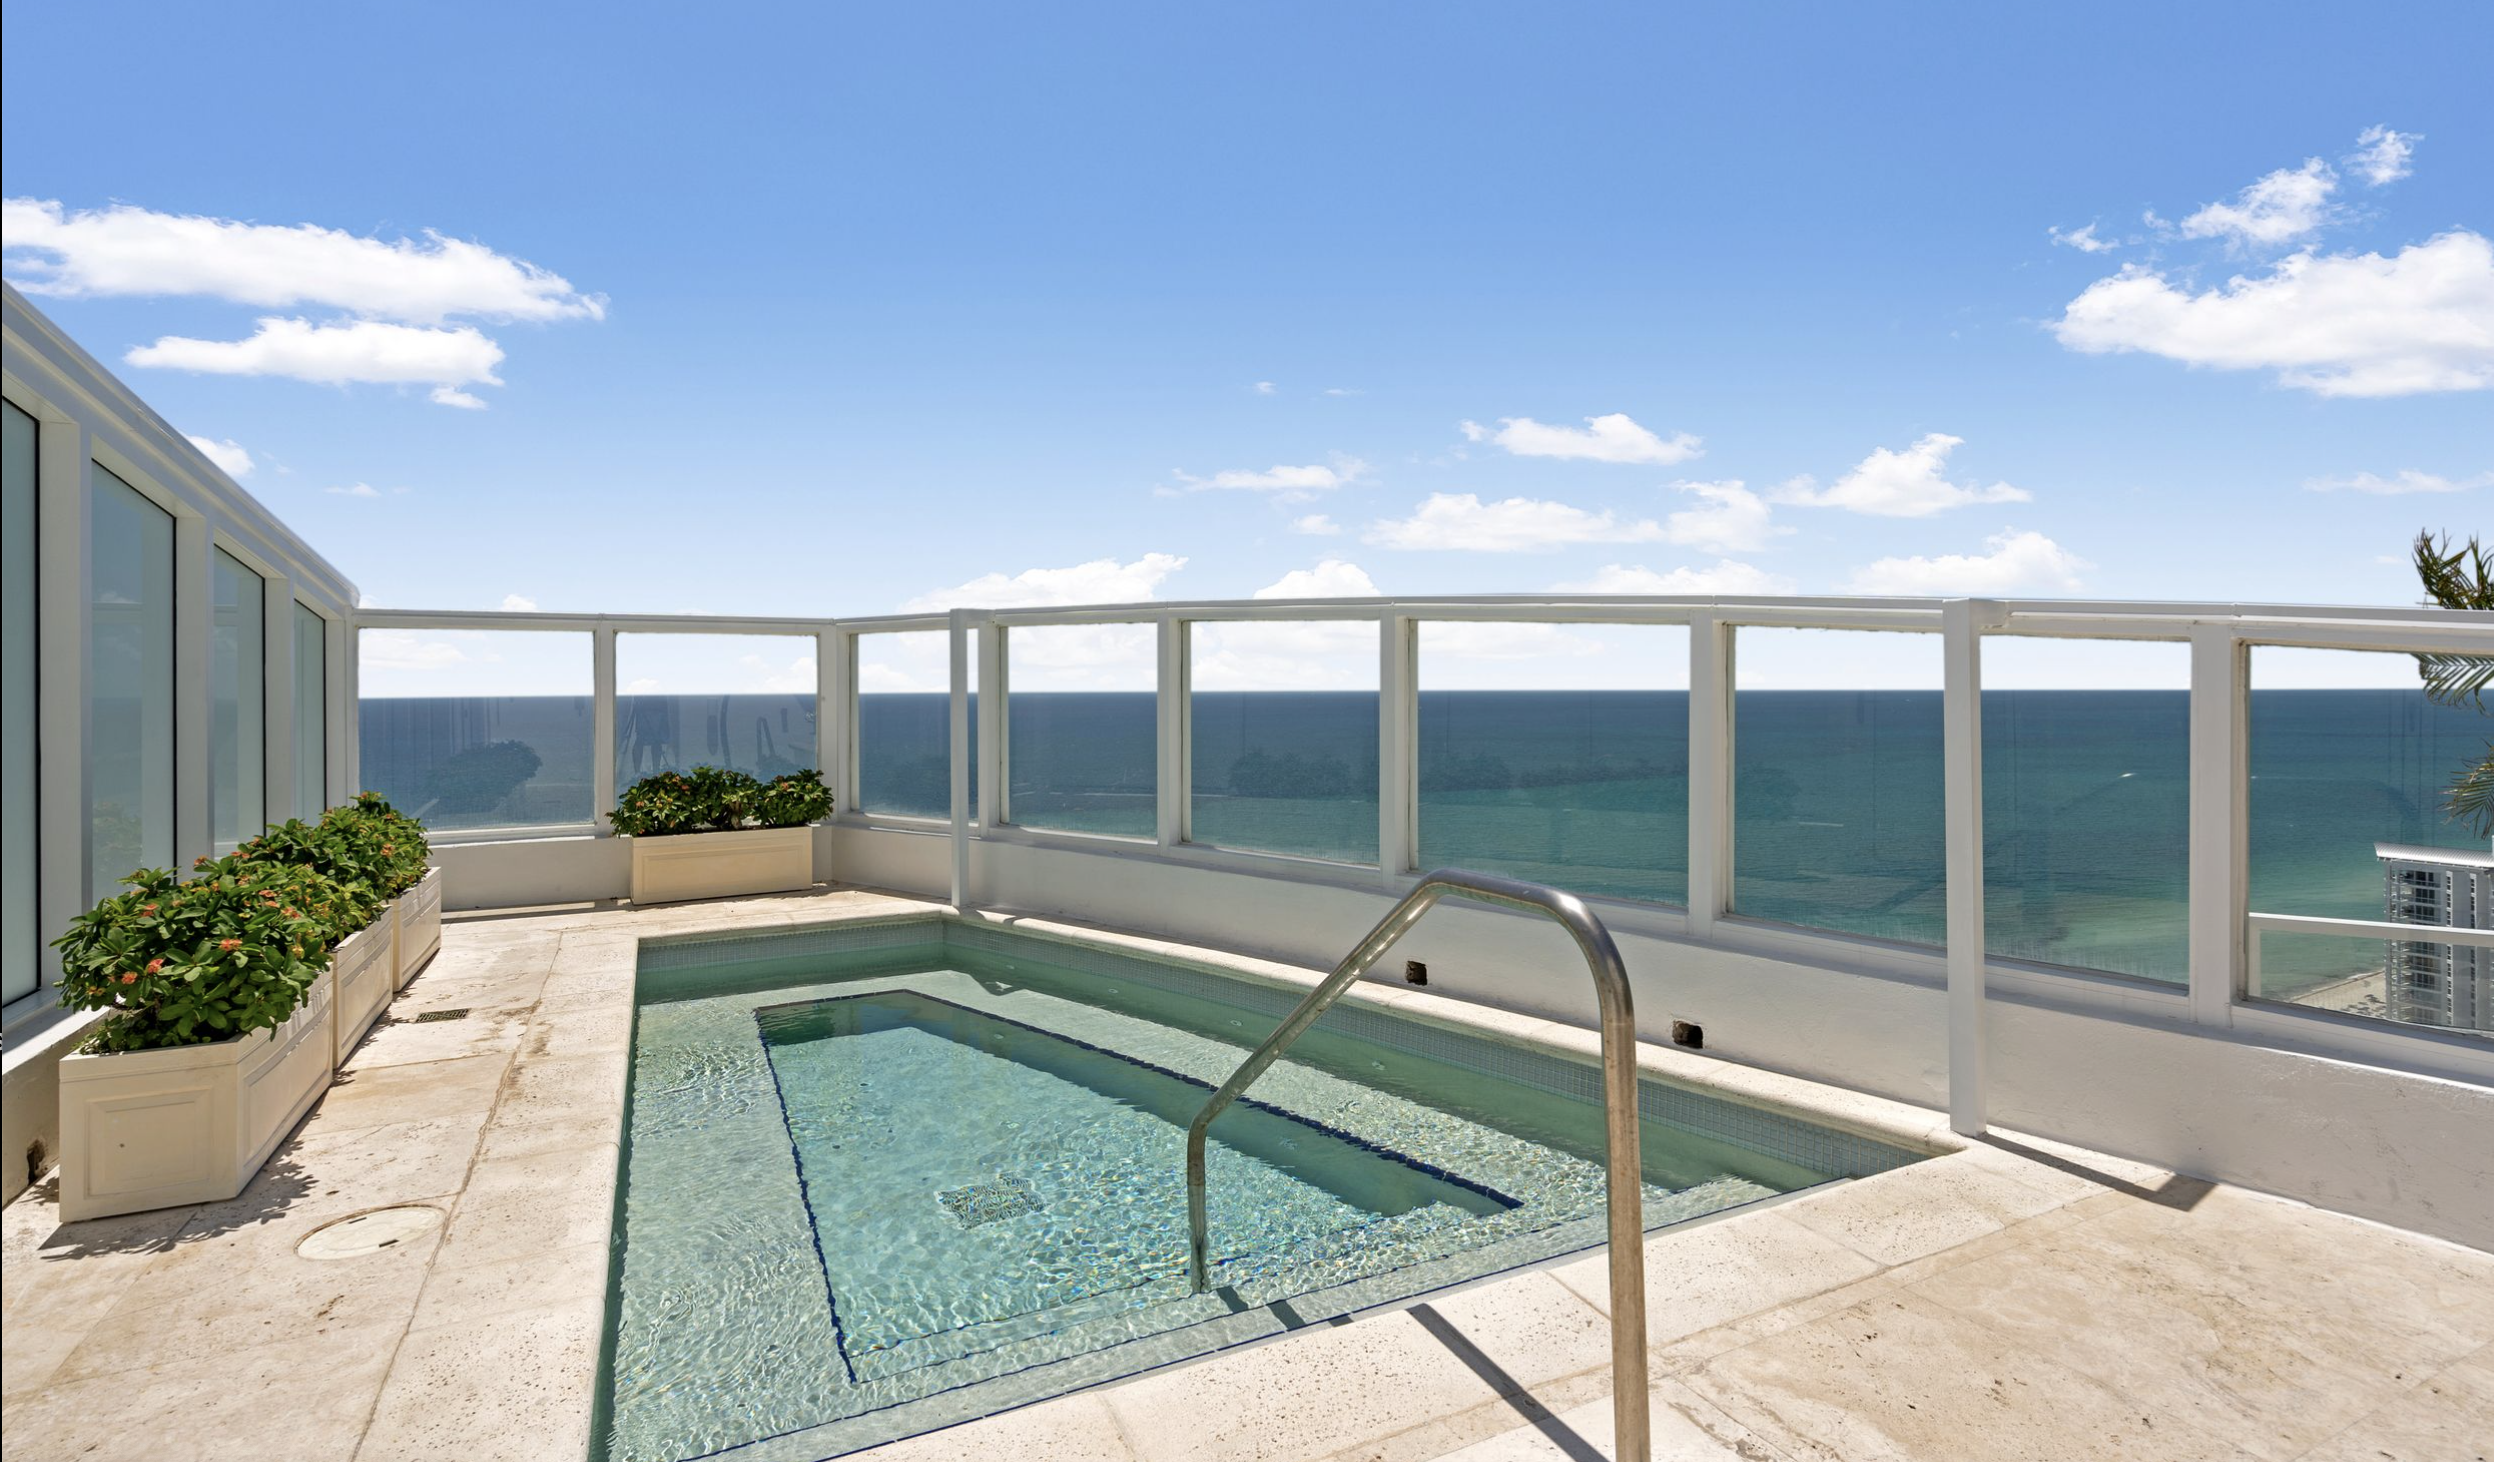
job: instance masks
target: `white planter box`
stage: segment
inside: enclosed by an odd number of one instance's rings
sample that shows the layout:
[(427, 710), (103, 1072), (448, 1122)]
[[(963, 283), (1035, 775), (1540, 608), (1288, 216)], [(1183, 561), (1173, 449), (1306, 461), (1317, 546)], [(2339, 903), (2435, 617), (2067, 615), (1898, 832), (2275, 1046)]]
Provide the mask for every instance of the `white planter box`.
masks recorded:
[(270, 1031), (206, 1045), (124, 1053), (65, 1056), (59, 1066), (62, 1146), (60, 1207), (62, 1220), (71, 1221), (235, 1197), (331, 1082), (333, 1071), (334, 975), (324, 971), (306, 1002), (284, 1025)]
[(439, 866), (430, 867), (422, 880), (393, 901), (396, 921), (394, 989), (403, 989), (418, 970), (440, 949), (443, 875)]
[(333, 1067), (341, 1067), (357, 1042), (387, 1006), (394, 991), (394, 958), (396, 923), (393, 911), (385, 907), (373, 922), (332, 949), (331, 968), (336, 984), (336, 1010)]
[(635, 905), (807, 889), (814, 883), (814, 827), (808, 826), (631, 838), (631, 897)]

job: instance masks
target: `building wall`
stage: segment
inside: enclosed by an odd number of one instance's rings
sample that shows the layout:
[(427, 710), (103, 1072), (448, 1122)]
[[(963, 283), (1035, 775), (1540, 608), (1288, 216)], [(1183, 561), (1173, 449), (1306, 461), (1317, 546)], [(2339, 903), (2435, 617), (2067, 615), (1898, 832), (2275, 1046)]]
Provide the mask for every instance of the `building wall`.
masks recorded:
[[(0, 1191), (13, 1198), (28, 1182), (38, 1154), (57, 1149), (57, 1065), (92, 1020), (57, 1007), (50, 941), (124, 870), (111, 868), (128, 838), (109, 786), (98, 792), (98, 763), (106, 754), (140, 759), (147, 799), (161, 799), (164, 822), (145, 842), (146, 857), (182, 867), (216, 847), (211, 765), (218, 734), (215, 566), (237, 564), (259, 578), (259, 758), (265, 818), (308, 814), (351, 793), (351, 584), (17, 293), (7, 287), (0, 311), (0, 385), (10, 406), (34, 420), (37, 447), (33, 488), (36, 635), (9, 641), (9, 675), (34, 689), (30, 730), (39, 765), (34, 807), (10, 795), (5, 815), (33, 822), (31, 839), (13, 839), (5, 878), (13, 892), (33, 888), (32, 901), (12, 900), (6, 930), (13, 978), (33, 985), (0, 1005)], [(87, 673), (97, 629), (97, 580), (128, 572), (112, 527), (135, 512), (169, 541), (148, 571), (166, 570), (170, 632), (152, 711), (171, 714), (140, 735), (134, 702), (100, 694)], [(323, 747), (297, 747), (294, 620), (298, 603), (325, 621)], [(314, 785), (298, 788), (298, 771), (315, 769)]]

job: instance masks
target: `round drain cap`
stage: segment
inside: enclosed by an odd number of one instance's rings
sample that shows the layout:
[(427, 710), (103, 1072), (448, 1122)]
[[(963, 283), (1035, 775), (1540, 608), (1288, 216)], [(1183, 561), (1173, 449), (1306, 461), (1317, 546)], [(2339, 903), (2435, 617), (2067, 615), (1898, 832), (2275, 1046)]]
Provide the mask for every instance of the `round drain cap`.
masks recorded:
[(370, 1211), (335, 1221), (314, 1231), (298, 1244), (298, 1254), (313, 1260), (331, 1260), (358, 1257), (379, 1252), (419, 1236), (438, 1226), (444, 1218), (440, 1209), (422, 1205), (407, 1205)]

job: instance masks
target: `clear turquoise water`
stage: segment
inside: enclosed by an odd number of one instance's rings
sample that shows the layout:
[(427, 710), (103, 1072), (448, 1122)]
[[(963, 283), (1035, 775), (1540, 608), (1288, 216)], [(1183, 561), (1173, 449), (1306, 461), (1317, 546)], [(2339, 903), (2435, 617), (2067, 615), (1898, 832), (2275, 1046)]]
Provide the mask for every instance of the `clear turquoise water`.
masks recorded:
[[(1208, 1190), (1216, 1288), (1192, 1295), (1185, 1279), (1183, 1124), (1275, 1020), (1271, 990), (1206, 999), (1204, 974), (1165, 988), (1054, 944), (1003, 955), (931, 941), (892, 951), (710, 965), (643, 976), (605, 1401), (605, 1454), (615, 1459), (822, 1457), (1599, 1243), (1603, 1192), (1599, 1109), (1500, 1072), (1504, 1047), (1430, 1030), (1435, 1056), (1350, 1033), (1331, 1014), (1214, 1127)], [(1649, 1119), (1643, 1149), (1648, 1224), (1675, 1223), (1829, 1180), (1830, 1171)], [(1476, 1065), (1444, 1058), (1470, 1041)]]

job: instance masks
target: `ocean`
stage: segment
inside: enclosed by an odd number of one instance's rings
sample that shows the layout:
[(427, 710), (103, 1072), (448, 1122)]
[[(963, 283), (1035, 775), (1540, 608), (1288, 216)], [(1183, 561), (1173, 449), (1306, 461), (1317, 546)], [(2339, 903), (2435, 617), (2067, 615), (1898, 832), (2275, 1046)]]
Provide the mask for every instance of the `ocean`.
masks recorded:
[[(1995, 954), (2180, 984), (2187, 965), (2187, 695), (2178, 691), (1989, 691), (1983, 696), (1988, 941)], [(1419, 861), (1499, 870), (1591, 894), (1678, 903), (1686, 891), (1686, 692), (1421, 692), (1419, 699)], [(1929, 691), (1741, 691), (1735, 699), (1734, 910), (1744, 916), (1922, 944), (1939, 944), (1944, 926), (1940, 695)], [(2384, 905), (2377, 841), (2485, 849), (2440, 810), (2441, 787), (2493, 738), (2494, 720), (2401, 690), (2263, 690), (2249, 697), (2250, 903), (2262, 911), (2379, 919)], [(1376, 858), (1377, 707), (1370, 693), (1198, 692), (1193, 699), (1193, 835), (1210, 844), (1361, 862)], [(590, 815), (588, 698), (367, 699), (361, 707), (365, 783), (442, 827), (586, 821)], [(1009, 703), (1015, 820), (1028, 826), (1149, 838), (1154, 834), (1155, 710), (1150, 693), (1019, 693)], [(817, 764), (811, 696), (619, 697), (619, 777), (710, 761), (768, 774)], [(944, 817), (949, 807), (945, 696), (874, 694), (860, 697), (861, 804), (869, 811)], [(2382, 945), (2371, 940), (2277, 939), (2263, 955), (2272, 994), (2287, 995), (2380, 965)]]

